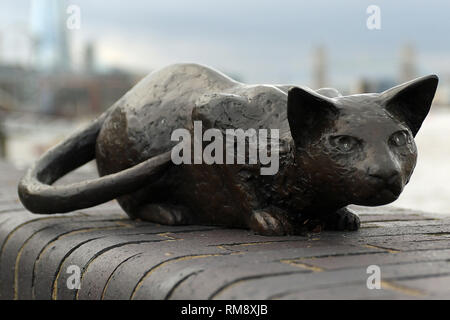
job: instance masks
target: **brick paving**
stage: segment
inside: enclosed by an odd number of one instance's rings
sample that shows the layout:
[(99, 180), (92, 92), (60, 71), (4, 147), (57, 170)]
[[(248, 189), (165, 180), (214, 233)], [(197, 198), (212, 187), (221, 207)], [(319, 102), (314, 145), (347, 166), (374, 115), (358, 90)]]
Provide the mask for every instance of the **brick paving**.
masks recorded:
[[(255, 235), (251, 231), (199, 226), (185, 226), (171, 227), (129, 220), (115, 202), (65, 215), (33, 215), (26, 211), (17, 199), (16, 186), (22, 172), (5, 163), (0, 164), (0, 299), (450, 299), (450, 218), (408, 210), (392, 208), (356, 208), (362, 219), (362, 228), (357, 232), (332, 232), (312, 233), (304, 236), (266, 237)], [(367, 289), (367, 268), (372, 265), (380, 266), (381, 273), (381, 289)], [(72, 265), (80, 269), (80, 289), (69, 289), (67, 284), (73, 277)], [(77, 178), (84, 178), (84, 174), (78, 174)]]

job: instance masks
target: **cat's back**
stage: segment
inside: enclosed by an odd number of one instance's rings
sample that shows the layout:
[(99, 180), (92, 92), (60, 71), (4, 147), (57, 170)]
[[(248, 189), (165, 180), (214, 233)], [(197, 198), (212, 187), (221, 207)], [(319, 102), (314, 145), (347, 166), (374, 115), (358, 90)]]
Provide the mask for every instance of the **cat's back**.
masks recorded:
[(190, 63), (182, 63), (168, 66), (152, 73), (142, 80), (122, 98), (117, 107), (126, 118), (127, 128), (136, 134), (143, 131), (151, 135), (157, 135), (189, 126), (192, 110), (196, 102), (202, 95), (213, 92), (222, 92), (234, 87), (242, 85), (223, 74), (206, 66)]
[(191, 119), (192, 111), (198, 98), (207, 93), (214, 92), (224, 92), (242, 84), (211, 68), (202, 65), (190, 63), (182, 63), (171, 65), (151, 73), (128, 92), (113, 106), (109, 116), (104, 123), (97, 142), (97, 157), (105, 161), (116, 153), (125, 152), (130, 155), (127, 159), (122, 159), (124, 163), (117, 167), (126, 167), (168, 150), (175, 143), (170, 140), (173, 131), (180, 128), (188, 128), (192, 123)]
[(168, 66), (151, 73), (137, 84), (126, 96), (126, 99), (134, 102), (133, 105), (137, 108), (157, 100), (162, 100), (160, 102), (177, 100), (178, 103), (183, 103), (187, 100), (195, 99), (198, 95), (207, 92), (223, 91), (235, 86), (241, 85), (239, 82), (235, 81), (222, 73), (209, 67), (203, 65), (192, 63), (180, 63)]

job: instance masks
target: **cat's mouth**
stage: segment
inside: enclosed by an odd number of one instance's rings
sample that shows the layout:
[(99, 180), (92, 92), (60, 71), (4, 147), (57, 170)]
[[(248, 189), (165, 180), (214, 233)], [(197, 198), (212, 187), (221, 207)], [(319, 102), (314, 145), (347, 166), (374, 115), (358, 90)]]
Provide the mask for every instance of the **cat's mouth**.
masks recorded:
[(399, 197), (401, 192), (396, 189), (386, 188), (380, 192), (380, 198), (391, 198), (393, 199), (391, 202), (395, 200)]
[(388, 204), (393, 202), (398, 199), (400, 193), (395, 193), (392, 191), (388, 189), (382, 189), (381, 191), (375, 192), (370, 196), (366, 197), (364, 200), (355, 202), (354, 204), (358, 205), (369, 206), (379, 206)]
[(399, 197), (403, 189), (401, 185), (399, 184), (390, 184), (386, 186), (386, 190), (392, 193), (394, 196)]
[(389, 192), (398, 197), (401, 193), (403, 189), (403, 187), (400, 179), (396, 176), (389, 179), (381, 179), (377, 177), (373, 177), (369, 182), (374, 188), (380, 191), (384, 190)]
[(387, 192), (390, 193), (397, 198), (398, 198), (403, 190), (403, 187), (400, 181), (397, 181), (389, 183), (387, 181), (381, 189)]
[(375, 206), (383, 205), (388, 204), (398, 199), (403, 189), (401, 182), (387, 183), (381, 180), (377, 180), (375, 181), (370, 181), (368, 184), (368, 188), (366, 192), (366, 197), (361, 201), (360, 205)]

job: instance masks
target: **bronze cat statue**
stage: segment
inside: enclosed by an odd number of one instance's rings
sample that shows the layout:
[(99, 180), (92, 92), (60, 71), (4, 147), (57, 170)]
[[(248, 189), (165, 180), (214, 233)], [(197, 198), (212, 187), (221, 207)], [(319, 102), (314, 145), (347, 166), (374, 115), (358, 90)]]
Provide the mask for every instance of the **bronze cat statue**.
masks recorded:
[[(308, 229), (357, 230), (360, 225), (359, 217), (345, 206), (351, 204), (376, 206), (390, 203), (397, 199), (410, 178), (416, 163), (417, 153), (414, 138), (428, 113), (438, 85), (438, 77), (433, 75), (420, 78), (380, 93), (343, 96), (333, 89), (314, 90), (288, 85), (249, 85), (238, 82), (210, 68), (195, 64), (176, 64), (150, 74), (89, 126), (47, 152), (25, 175), (19, 185), (19, 196), (25, 207), (34, 213), (45, 214), (62, 213), (94, 206), (115, 198), (130, 217), (167, 225), (188, 224), (216, 225), (229, 227), (248, 228), (262, 235), (281, 235), (301, 233)], [(223, 132), (229, 128), (256, 129), (267, 128), (279, 130), (279, 171), (273, 175), (260, 175), (260, 165), (238, 164), (229, 165), (187, 164), (175, 165), (172, 161), (172, 150), (177, 143), (170, 139), (174, 130), (181, 128), (193, 131), (194, 121), (201, 121), (206, 128), (215, 128)], [(61, 177), (93, 159), (96, 160), (101, 178), (65, 186), (51, 186)]]

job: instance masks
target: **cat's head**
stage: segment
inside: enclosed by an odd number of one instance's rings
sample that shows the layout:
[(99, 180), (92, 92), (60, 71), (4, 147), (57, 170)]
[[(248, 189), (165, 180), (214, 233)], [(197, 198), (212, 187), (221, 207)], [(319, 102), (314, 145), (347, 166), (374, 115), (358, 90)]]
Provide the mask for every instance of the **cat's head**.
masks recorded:
[(311, 185), (330, 201), (371, 206), (383, 205), (396, 200), (409, 180), (416, 165), (417, 151), (414, 139), (430, 109), (438, 83), (438, 77), (433, 75), (414, 80), (379, 94), (364, 94), (329, 98), (308, 89), (293, 87), (288, 94), (288, 119), (295, 146), (296, 161)]

